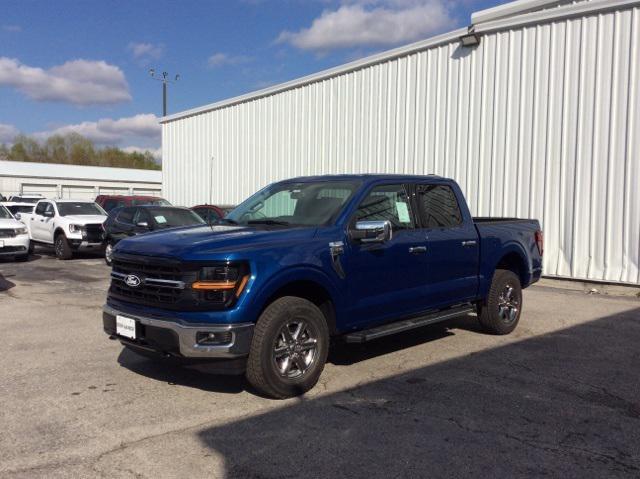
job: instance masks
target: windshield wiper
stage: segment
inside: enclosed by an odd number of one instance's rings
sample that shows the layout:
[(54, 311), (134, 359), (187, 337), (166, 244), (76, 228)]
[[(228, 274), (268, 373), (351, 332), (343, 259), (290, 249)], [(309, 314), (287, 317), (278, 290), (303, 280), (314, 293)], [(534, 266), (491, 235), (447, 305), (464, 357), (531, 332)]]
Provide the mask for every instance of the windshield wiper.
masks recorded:
[[(234, 225), (237, 225), (240, 224), (236, 221), (232, 219), (226, 218), (221, 218), (217, 221), (219, 222), (223, 222)], [(214, 224), (216, 223), (211, 223)]]
[(272, 225), (289, 226), (291, 223), (284, 221), (275, 220), (269, 219), (253, 219), (255, 220), (251, 220), (247, 221), (247, 224), (259, 224)]

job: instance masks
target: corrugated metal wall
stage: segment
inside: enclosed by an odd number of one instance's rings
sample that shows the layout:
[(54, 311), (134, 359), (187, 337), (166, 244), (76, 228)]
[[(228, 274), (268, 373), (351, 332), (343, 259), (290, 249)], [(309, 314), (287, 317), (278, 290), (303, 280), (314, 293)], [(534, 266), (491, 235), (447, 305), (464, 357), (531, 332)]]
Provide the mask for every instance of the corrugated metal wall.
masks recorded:
[(548, 275), (640, 284), (640, 8), (636, 4), (561, 18), (561, 12), (576, 5), (552, 10), (559, 17), (530, 23), (521, 21), (504, 28), (486, 26), (479, 48), (462, 49), (457, 40), (302, 86), (163, 124), (164, 192), (172, 202), (188, 205), (204, 202), (236, 203), (269, 182), (293, 176), (348, 172), (435, 173), (458, 180), (475, 215), (516, 216), (541, 219), (545, 233), (544, 273)]

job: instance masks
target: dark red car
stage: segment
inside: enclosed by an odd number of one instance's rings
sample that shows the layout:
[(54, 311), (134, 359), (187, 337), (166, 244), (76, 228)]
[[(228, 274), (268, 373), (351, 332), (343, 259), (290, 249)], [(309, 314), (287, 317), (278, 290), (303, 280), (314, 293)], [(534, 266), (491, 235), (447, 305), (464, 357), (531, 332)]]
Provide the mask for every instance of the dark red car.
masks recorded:
[(224, 217), (226, 213), (222, 208), (212, 205), (203, 204), (205, 205), (198, 205), (190, 208), (207, 223), (209, 224), (216, 223), (220, 219)]
[(144, 205), (165, 206), (171, 206), (171, 203), (160, 197), (140, 195), (100, 195), (96, 197), (95, 202), (108, 212), (113, 209), (119, 207), (140, 206)]

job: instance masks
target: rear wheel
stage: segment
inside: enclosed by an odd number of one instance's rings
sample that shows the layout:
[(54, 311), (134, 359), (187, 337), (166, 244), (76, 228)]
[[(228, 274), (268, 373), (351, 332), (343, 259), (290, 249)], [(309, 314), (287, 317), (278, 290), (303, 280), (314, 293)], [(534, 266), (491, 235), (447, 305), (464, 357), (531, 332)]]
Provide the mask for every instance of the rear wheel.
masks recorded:
[(329, 333), (325, 317), (318, 307), (309, 301), (298, 297), (289, 296), (278, 299), (268, 306), (259, 318), (255, 328), (248, 360), (246, 374), (249, 381), (258, 391), (267, 396), (280, 399), (296, 396), (306, 392), (315, 386), (324, 367), (328, 353)]
[(58, 259), (65, 260), (71, 259), (73, 255), (73, 252), (66, 237), (63, 233), (59, 233), (55, 238), (54, 242), (54, 246), (55, 254)]
[(480, 323), (484, 330), (492, 334), (503, 335), (511, 333), (516, 327), (520, 318), (522, 307), (522, 291), (519, 277), (512, 271), (499, 269), (495, 271), (491, 286), (485, 303), (480, 306), (480, 310), (478, 315)]

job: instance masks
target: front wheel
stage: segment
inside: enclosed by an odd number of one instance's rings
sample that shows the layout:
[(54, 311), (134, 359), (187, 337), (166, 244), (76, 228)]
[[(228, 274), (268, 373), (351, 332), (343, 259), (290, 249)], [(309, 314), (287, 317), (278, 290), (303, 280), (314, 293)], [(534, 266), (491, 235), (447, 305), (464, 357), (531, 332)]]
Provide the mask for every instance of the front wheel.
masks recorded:
[(105, 262), (107, 266), (112, 266), (113, 258), (113, 243), (111, 242), (107, 242), (105, 247), (104, 254)]
[(58, 259), (65, 260), (71, 259), (73, 255), (73, 252), (66, 237), (62, 232), (56, 236), (54, 243), (55, 254)]
[(302, 298), (289, 296), (277, 299), (266, 308), (257, 322), (252, 340), (247, 366), (246, 376), (248, 380), (260, 393), (273, 398), (283, 399), (303, 394), (315, 386), (323, 370), (327, 358), (329, 343), (329, 333), (325, 317), (318, 307), (309, 301)]
[(499, 335), (503, 335), (511, 333), (516, 327), (520, 318), (522, 307), (522, 291), (519, 277), (513, 271), (497, 269), (494, 274), (490, 289), (485, 302), (480, 307), (478, 317), (481, 325), (484, 330), (489, 333)]

